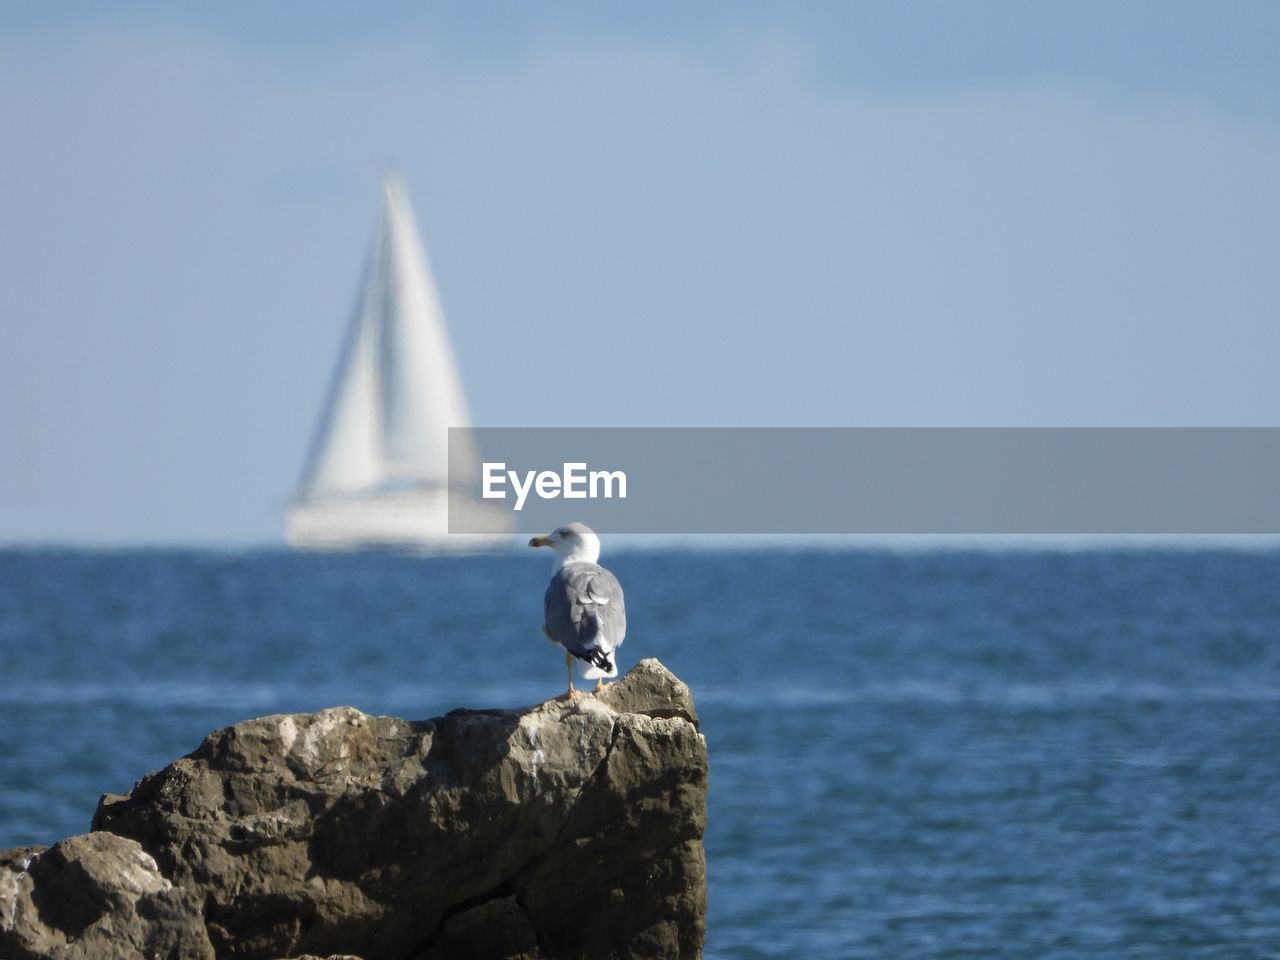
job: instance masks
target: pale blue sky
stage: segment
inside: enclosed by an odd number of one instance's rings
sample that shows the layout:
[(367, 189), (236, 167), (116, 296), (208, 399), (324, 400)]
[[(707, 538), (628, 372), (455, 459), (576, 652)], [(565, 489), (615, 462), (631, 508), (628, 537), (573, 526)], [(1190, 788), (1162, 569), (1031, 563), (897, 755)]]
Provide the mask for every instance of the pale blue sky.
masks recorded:
[[(485, 425), (1276, 425), (1280, 419), (1277, 229), (1280, 214), (1280, 5), (1269, 3), (595, 4), (418, 5), (278, 4), (224, 4), (198, 13), (169, 4), (5, 4), (0, 20), (0, 541), (274, 542), (319, 409), (375, 222), (379, 173), (393, 164), (405, 174), (436, 274), (475, 420)], [(591, 413), (569, 412), (550, 377), (568, 357), (607, 365), (575, 386), (599, 397)]]

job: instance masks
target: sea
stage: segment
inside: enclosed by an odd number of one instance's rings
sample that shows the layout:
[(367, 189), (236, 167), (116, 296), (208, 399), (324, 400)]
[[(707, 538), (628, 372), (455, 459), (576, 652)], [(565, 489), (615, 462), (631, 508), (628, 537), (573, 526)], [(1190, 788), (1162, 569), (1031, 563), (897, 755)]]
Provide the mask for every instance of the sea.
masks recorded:
[[(1280, 958), (1280, 551), (1191, 549), (700, 549), (631, 550), (604, 557), (626, 589), (629, 629), (620, 667), (654, 656), (691, 685), (710, 751), (707, 958)], [(371, 713), (426, 719), (456, 708), (525, 706), (563, 692), (564, 660), (538, 633), (548, 556), (536, 552), (441, 558), (385, 554), (299, 554), (277, 551), (7, 549), (0, 552), (0, 849), (86, 832), (100, 793), (127, 791), (141, 775), (193, 750), (208, 731), (253, 716), (349, 704)]]

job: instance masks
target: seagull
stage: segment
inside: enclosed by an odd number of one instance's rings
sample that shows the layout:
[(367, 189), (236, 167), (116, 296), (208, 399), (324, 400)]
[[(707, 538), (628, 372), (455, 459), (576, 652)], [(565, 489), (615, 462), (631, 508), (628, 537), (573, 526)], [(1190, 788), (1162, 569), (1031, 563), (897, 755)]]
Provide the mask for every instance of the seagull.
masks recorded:
[(604, 688), (604, 679), (618, 676), (614, 651), (624, 640), (626, 625), (623, 591), (615, 575), (597, 563), (600, 553), (599, 537), (585, 524), (573, 521), (545, 536), (534, 537), (529, 542), (530, 547), (551, 547), (558, 555), (544, 598), (544, 634), (550, 642), (562, 645), (567, 650), (568, 697), (579, 695), (572, 684), (574, 657), (586, 662), (582, 677), (597, 680), (596, 693)]

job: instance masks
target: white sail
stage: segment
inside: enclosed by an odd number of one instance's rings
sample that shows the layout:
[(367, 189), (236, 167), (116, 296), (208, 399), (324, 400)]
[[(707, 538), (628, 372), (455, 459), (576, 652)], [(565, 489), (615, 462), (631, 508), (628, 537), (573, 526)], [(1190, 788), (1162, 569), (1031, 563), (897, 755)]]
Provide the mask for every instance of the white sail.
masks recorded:
[(388, 176), (384, 182), (382, 220), (358, 305), (296, 500), (303, 502), (374, 491), (381, 487), (409, 483), (444, 486), (448, 479), (448, 427), (469, 427), (470, 421), (438, 297), (405, 190), (398, 178)]
[(380, 269), (379, 363), (384, 465), (388, 477), (440, 483), (448, 482), (448, 427), (469, 427), (470, 421), (435, 285), (404, 188), (398, 178), (388, 177), (384, 184), (384, 215)]
[(298, 494), (297, 501), (320, 499), (376, 486), (382, 482), (384, 475), (376, 376), (377, 324), (370, 300), (374, 288), (369, 275), (374, 271), (371, 263), (353, 317)]

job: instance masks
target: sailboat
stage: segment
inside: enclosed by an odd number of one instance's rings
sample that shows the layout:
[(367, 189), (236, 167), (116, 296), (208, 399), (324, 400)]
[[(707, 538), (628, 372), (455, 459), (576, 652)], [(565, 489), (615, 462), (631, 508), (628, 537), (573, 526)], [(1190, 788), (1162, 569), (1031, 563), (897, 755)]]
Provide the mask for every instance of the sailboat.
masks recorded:
[[(291, 546), (306, 549), (346, 549), (385, 546), (426, 550), (477, 549), (507, 540), (499, 535), (509, 530), (508, 518), (488, 505), (454, 498), (454, 509), (468, 511), (467, 529), (487, 530), (489, 534), (448, 535), (449, 485), (449, 427), (470, 427), (469, 415), (436, 288), (403, 182), (394, 173), (384, 178), (381, 220), (339, 360), (295, 496), (286, 513), (286, 537)], [(455, 454), (475, 464), (474, 450), (455, 448)]]

